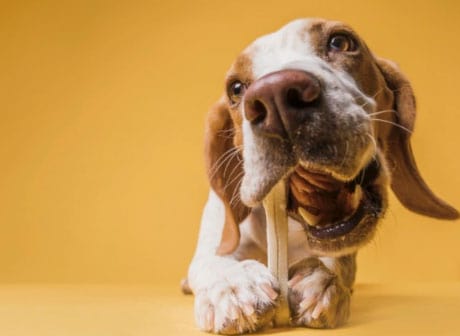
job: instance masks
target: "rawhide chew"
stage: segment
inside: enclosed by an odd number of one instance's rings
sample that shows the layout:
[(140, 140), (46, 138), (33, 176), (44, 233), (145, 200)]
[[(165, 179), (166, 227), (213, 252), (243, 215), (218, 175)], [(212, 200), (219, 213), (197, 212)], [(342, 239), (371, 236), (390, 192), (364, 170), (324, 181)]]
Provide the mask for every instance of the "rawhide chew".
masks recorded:
[(263, 205), (265, 209), (267, 226), (267, 244), (268, 266), (273, 275), (277, 278), (280, 288), (279, 306), (276, 311), (274, 322), (275, 326), (289, 325), (290, 319), (290, 314), (288, 300), (288, 229), (287, 212), (286, 189), (284, 181), (280, 180), (272, 189), (263, 202)]

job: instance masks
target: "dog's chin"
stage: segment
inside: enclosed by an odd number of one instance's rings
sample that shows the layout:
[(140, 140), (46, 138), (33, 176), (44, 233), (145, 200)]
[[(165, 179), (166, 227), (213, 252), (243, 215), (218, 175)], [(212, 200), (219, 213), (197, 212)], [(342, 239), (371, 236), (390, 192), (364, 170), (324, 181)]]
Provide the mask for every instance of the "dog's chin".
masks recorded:
[(243, 203), (250, 207), (255, 207), (261, 203), (275, 185), (278, 182), (287, 176), (292, 169), (292, 167), (284, 166), (274, 166), (268, 172), (260, 173), (254, 171), (246, 172), (243, 177), (240, 189), (240, 196)]

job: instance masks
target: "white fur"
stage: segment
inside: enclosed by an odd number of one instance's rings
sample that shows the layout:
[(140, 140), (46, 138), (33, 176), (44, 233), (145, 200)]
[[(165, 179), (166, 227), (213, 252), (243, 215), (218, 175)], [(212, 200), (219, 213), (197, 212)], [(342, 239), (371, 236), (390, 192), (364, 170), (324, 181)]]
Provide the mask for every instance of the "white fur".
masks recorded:
[(301, 34), (302, 30), (308, 23), (309, 19), (299, 19), (288, 24), (279, 30), (271, 34), (266, 35), (256, 40), (246, 51), (252, 55), (252, 69), (254, 78), (257, 79), (269, 73), (283, 69), (288, 64), (304, 58), (309, 55), (313, 55), (313, 52), (308, 34)]
[(274, 309), (277, 296), (277, 285), (276, 280), (264, 265), (254, 260), (239, 261), (233, 256), (217, 256), (216, 252), (222, 232), (225, 215), (225, 209), (223, 203), (211, 189), (203, 214), (198, 245), (193, 259), (189, 269), (188, 278), (189, 284), (195, 296), (195, 318), (200, 329), (217, 333), (225, 332), (230, 325), (232, 333), (238, 333), (255, 331), (259, 326), (263, 316)]

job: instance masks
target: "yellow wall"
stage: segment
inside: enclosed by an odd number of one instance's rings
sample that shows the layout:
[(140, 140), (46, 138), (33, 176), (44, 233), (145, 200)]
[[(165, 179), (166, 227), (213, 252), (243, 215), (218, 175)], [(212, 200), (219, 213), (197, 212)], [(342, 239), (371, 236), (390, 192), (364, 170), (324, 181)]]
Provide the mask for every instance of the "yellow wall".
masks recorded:
[[(352, 24), (377, 54), (397, 60), (414, 85), (419, 101), (419, 114), (414, 146), (419, 165), (430, 185), (456, 207), (460, 207), (459, 112), (460, 1), (320, 1), (316, 0), (284, 1), (90, 1), (11, 1), (0, 8), (0, 282), (39, 281), (58, 282), (172, 282), (184, 275), (194, 248), (201, 210), (206, 198), (207, 187), (202, 160), (203, 121), (207, 108), (221, 93), (223, 76), (235, 55), (254, 38), (277, 28), (291, 19), (308, 15), (338, 19)], [(460, 222), (442, 222), (411, 214), (392, 198), (392, 205), (375, 241), (360, 254), (360, 281), (432, 280), (460, 279)]]

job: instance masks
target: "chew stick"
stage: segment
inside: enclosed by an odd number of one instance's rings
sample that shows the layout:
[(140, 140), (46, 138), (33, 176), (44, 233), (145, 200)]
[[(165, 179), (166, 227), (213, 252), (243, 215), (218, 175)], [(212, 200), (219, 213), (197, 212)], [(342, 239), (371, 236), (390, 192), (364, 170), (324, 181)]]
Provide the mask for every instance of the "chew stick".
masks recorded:
[(275, 314), (274, 324), (277, 326), (289, 325), (290, 319), (290, 314), (288, 300), (288, 252), (287, 248), (288, 238), (288, 228), (286, 208), (286, 191), (284, 181), (280, 181), (272, 189), (263, 202), (266, 214), (267, 224), (267, 240), (268, 266), (273, 275), (277, 278), (280, 286), (280, 292), (279, 305)]

